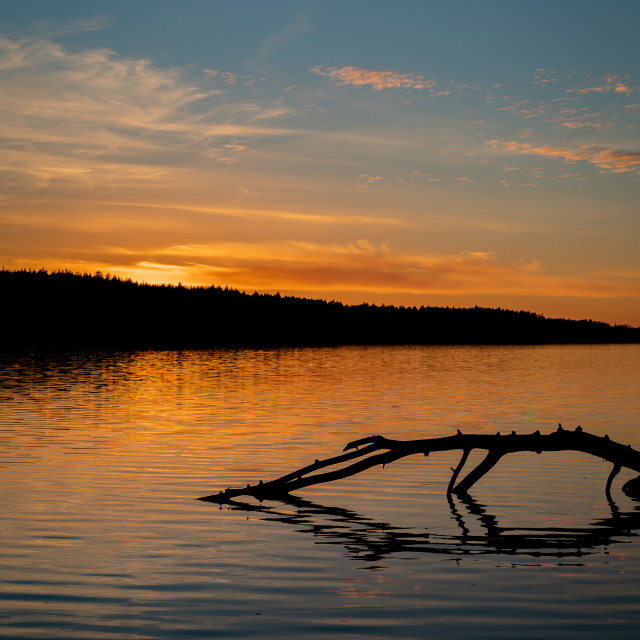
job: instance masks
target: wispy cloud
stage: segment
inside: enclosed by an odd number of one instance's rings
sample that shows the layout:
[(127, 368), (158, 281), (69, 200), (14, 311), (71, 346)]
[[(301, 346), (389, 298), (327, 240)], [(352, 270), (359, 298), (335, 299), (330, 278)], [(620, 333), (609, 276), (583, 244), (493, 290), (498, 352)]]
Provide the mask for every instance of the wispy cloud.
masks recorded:
[(360, 174), (356, 179), (354, 183), (358, 188), (365, 188), (372, 185), (382, 183), (386, 179), (382, 176), (375, 176), (367, 174)]
[(590, 131), (611, 130), (624, 126), (632, 128), (636, 126), (629, 119), (629, 98), (637, 99), (638, 89), (628, 77), (611, 73), (597, 79), (587, 76), (578, 77), (575, 72), (561, 77), (560, 72), (537, 69), (532, 81), (537, 87), (534, 92), (525, 96), (505, 94), (488, 96), (487, 102), (498, 111), (511, 113), (520, 117), (538, 120), (538, 126), (544, 126), (540, 121), (548, 122), (565, 131)]
[(0, 152), (0, 178), (3, 195), (73, 182), (91, 188), (100, 185), (111, 187), (131, 185), (131, 178), (166, 176), (167, 170), (188, 167), (200, 170), (214, 162), (227, 164), (258, 141), (276, 137), (301, 135), (296, 131), (273, 126), (271, 122), (289, 112), (280, 105), (258, 104), (244, 98), (226, 99), (224, 92), (232, 90), (235, 83), (250, 82), (250, 77), (212, 70), (205, 76), (220, 77), (222, 86), (212, 86), (203, 78), (204, 89), (181, 68), (156, 68), (149, 60), (123, 57), (108, 49), (93, 49), (76, 52), (67, 50), (59, 44), (39, 37), (0, 38), (0, 113), (3, 142)]
[(93, 17), (73, 20), (66, 19), (62, 21), (49, 18), (36, 21), (26, 29), (21, 31), (22, 36), (35, 37), (42, 39), (51, 39), (60, 36), (64, 36), (100, 30), (112, 26), (113, 19), (98, 15)]
[(260, 70), (271, 55), (284, 47), (310, 33), (313, 29), (313, 22), (307, 12), (303, 10), (294, 20), (272, 35), (265, 40), (260, 47), (254, 60), (250, 64)]
[(395, 251), (386, 245), (375, 246), (366, 241), (329, 244), (296, 241), (267, 243), (233, 242), (176, 245), (142, 248), (104, 247), (102, 254), (93, 250), (90, 256), (79, 249), (74, 253), (46, 259), (21, 256), (20, 267), (70, 268), (76, 270), (101, 271), (154, 283), (175, 283), (229, 286), (247, 291), (299, 291), (316, 292), (319, 297), (334, 296), (339, 293), (360, 292), (367, 294), (484, 295), (612, 298), (640, 296), (640, 274), (637, 270), (582, 272), (566, 275), (554, 275), (547, 272), (539, 261), (530, 259), (512, 261), (501, 259), (494, 253), (481, 251), (450, 254), (411, 253)]
[(403, 73), (393, 70), (384, 70), (368, 69), (351, 66), (325, 68), (319, 66), (309, 69), (312, 74), (328, 77), (339, 86), (368, 86), (375, 90), (399, 88), (420, 89), (430, 89), (437, 85), (436, 80), (429, 79), (420, 74), (408, 73)]
[(410, 292), (469, 290), (491, 286), (490, 281), (495, 285), (497, 280), (513, 277), (514, 269), (520, 273), (527, 273), (538, 268), (535, 263), (529, 262), (516, 265), (501, 264), (493, 255), (485, 253), (469, 253), (453, 255), (405, 254), (394, 251), (385, 245), (375, 247), (365, 240), (354, 243), (322, 245), (309, 242), (294, 242), (254, 245), (242, 243), (228, 243), (203, 246), (176, 246), (168, 248), (162, 253), (166, 256), (189, 256), (189, 260), (203, 264), (207, 262), (225, 270), (226, 278), (243, 288), (269, 289), (274, 287), (371, 291)]
[(250, 75), (233, 73), (233, 72), (214, 70), (216, 69), (203, 68), (202, 72), (207, 78), (219, 80), (224, 83), (230, 85), (236, 84), (240, 82), (250, 87), (255, 81), (254, 76)]
[(486, 145), (509, 152), (558, 158), (570, 163), (586, 161), (594, 165), (603, 171), (614, 173), (626, 173), (640, 169), (640, 152), (614, 149), (606, 147), (589, 146), (577, 144), (572, 147), (564, 147), (552, 145), (545, 145), (539, 146), (529, 143), (514, 141), (508, 141), (490, 140), (485, 143)]
[(237, 219), (268, 220), (279, 220), (291, 222), (330, 225), (351, 225), (355, 224), (378, 225), (385, 227), (404, 227), (410, 224), (397, 217), (349, 214), (342, 211), (338, 213), (286, 210), (282, 209), (252, 208), (237, 204), (232, 207), (210, 206), (197, 206), (185, 204), (173, 205), (157, 201), (144, 203), (122, 202), (113, 202), (114, 205), (126, 208), (144, 208), (158, 211), (199, 213), (219, 217), (225, 217)]
[(599, 130), (604, 129), (606, 125), (600, 121), (592, 120), (587, 120), (585, 121), (576, 119), (576, 120), (560, 118), (556, 119), (561, 126), (569, 130), (582, 129), (590, 129)]
[(546, 70), (541, 68), (537, 68), (532, 81), (533, 84), (547, 85), (547, 84), (559, 82), (559, 72), (556, 70)]
[(531, 118), (543, 116), (549, 114), (551, 111), (549, 105), (543, 102), (532, 102), (530, 99), (514, 101), (509, 97), (503, 99), (508, 103), (504, 106), (496, 107), (496, 111), (507, 111), (513, 114), (526, 118)]
[(213, 282), (250, 291), (301, 290), (317, 292), (322, 297), (324, 292), (365, 292), (379, 294), (492, 294), (555, 296), (589, 296), (603, 298), (638, 295), (640, 291), (640, 276), (636, 273), (587, 273), (564, 276), (549, 275), (538, 261), (529, 259), (514, 261), (502, 260), (492, 252), (469, 252), (454, 254), (406, 253), (395, 251), (386, 245), (375, 246), (363, 240), (358, 242), (339, 244), (323, 244), (293, 241), (255, 244), (246, 242), (223, 242), (207, 244), (175, 245), (149, 250), (144, 254), (136, 250), (111, 250), (110, 256), (119, 258), (98, 268), (115, 273), (133, 273), (140, 279), (149, 282), (178, 282), (197, 284), (209, 284)]

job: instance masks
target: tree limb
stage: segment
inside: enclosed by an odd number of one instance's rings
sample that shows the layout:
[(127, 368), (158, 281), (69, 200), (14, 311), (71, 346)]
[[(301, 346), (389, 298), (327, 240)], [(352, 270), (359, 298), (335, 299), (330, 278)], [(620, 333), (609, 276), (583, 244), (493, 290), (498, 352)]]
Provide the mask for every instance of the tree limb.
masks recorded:
[[(252, 496), (258, 499), (276, 499), (298, 489), (318, 484), (346, 478), (378, 465), (384, 465), (407, 456), (421, 453), (427, 456), (432, 452), (461, 449), (463, 453), (460, 461), (455, 469), (447, 490), (447, 494), (463, 495), (505, 455), (509, 453), (529, 451), (539, 453), (543, 451), (579, 451), (613, 462), (614, 468), (607, 482), (606, 492), (609, 493), (612, 481), (617, 472), (616, 468), (626, 467), (640, 473), (640, 452), (632, 448), (612, 441), (607, 435), (599, 436), (583, 432), (580, 427), (573, 431), (565, 430), (560, 425), (555, 432), (543, 435), (538, 431), (531, 434), (518, 435), (514, 432), (509, 435), (462, 434), (459, 430), (456, 435), (446, 437), (405, 441), (389, 439), (379, 435), (370, 436), (348, 443), (344, 450), (349, 452), (323, 460), (316, 460), (311, 464), (273, 480), (239, 488), (229, 488), (214, 495), (201, 499), (224, 502), (241, 495)], [(486, 450), (487, 454), (483, 461), (455, 486), (459, 474), (469, 454), (474, 449)], [(623, 490), (629, 495), (640, 495), (640, 476), (624, 484)], [(318, 470), (352, 461), (362, 458), (345, 466), (319, 473)]]
[(457, 486), (453, 491), (458, 495), (468, 493), (468, 490), (481, 478), (494, 467), (504, 454), (493, 450), (489, 450), (484, 460), (467, 475)]
[(615, 463), (609, 475), (606, 483), (605, 492), (607, 499), (611, 502), (612, 500), (610, 491), (613, 480), (621, 470), (620, 464)]
[(454, 488), (455, 483), (470, 453), (470, 449), (464, 449), (463, 454), (458, 464), (455, 469), (451, 467), (452, 475), (447, 490), (447, 496), (450, 496)]

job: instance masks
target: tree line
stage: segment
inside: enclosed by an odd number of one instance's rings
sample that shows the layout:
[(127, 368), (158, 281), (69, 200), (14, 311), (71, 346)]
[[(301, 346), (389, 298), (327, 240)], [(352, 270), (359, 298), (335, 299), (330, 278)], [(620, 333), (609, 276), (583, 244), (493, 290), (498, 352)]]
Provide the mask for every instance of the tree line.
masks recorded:
[(213, 286), (151, 285), (102, 274), (82, 274), (69, 271), (23, 270), (1, 269), (0, 274), (0, 293), (4, 309), (1, 316), (0, 344), (4, 349), (153, 348), (199, 348), (419, 344), (538, 344), (561, 343), (640, 343), (640, 329), (594, 321), (548, 318), (532, 312), (480, 307), (464, 308), (431, 306), (411, 307), (366, 304), (348, 305), (339, 302), (274, 294), (246, 293), (225, 287)]

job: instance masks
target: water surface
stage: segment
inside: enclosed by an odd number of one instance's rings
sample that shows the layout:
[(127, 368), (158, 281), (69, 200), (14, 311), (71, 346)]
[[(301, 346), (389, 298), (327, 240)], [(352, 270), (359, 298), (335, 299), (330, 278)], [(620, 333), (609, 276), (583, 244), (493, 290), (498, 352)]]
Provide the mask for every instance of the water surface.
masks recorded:
[(477, 433), (551, 431), (560, 422), (640, 447), (640, 345), (519, 347), (376, 347), (264, 350), (103, 353), (3, 357), (0, 372), (0, 484), (3, 517), (0, 535), (0, 636), (8, 638), (469, 638), (635, 638), (640, 620), (640, 512), (619, 488), (633, 473), (623, 471), (615, 481), (610, 504), (603, 491), (611, 464), (579, 453), (515, 454), (507, 457), (472, 489), (472, 500), (447, 502), (446, 487), (460, 452), (416, 456), (336, 483), (304, 489), (292, 501), (217, 505), (195, 500), (223, 488), (269, 479), (318, 459), (336, 455), (348, 441), (376, 433), (395, 438), (438, 437), (461, 431)]

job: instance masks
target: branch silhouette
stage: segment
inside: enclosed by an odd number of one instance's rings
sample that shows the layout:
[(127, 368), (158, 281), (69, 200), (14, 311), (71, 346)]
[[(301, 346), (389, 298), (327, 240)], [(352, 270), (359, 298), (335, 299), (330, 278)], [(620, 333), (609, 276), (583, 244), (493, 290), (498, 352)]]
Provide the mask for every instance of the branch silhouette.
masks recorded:
[[(426, 456), (433, 452), (462, 449), (462, 457), (453, 474), (447, 490), (447, 495), (465, 496), (472, 486), (494, 467), (504, 455), (515, 452), (570, 451), (582, 452), (610, 461), (614, 465), (605, 490), (609, 499), (611, 483), (614, 477), (623, 466), (640, 473), (640, 452), (634, 449), (611, 440), (607, 435), (600, 436), (584, 432), (579, 426), (574, 430), (566, 430), (559, 425), (555, 432), (543, 435), (538, 430), (531, 434), (487, 435), (481, 434), (464, 434), (458, 430), (456, 435), (437, 438), (412, 440), (394, 440), (378, 435), (361, 438), (347, 444), (343, 451), (348, 452), (323, 460), (316, 459), (313, 463), (273, 480), (239, 488), (229, 487), (218, 493), (200, 499), (223, 503), (240, 496), (251, 496), (259, 500), (268, 499), (282, 499), (293, 491), (310, 486), (346, 478), (378, 465), (385, 465), (410, 455), (422, 454)], [(486, 457), (458, 483), (456, 481), (470, 453), (474, 449), (487, 450)], [(625, 483), (621, 489), (629, 496), (640, 496), (640, 476)], [(351, 464), (334, 468), (354, 460)], [(334, 466), (332, 470), (320, 471)]]

